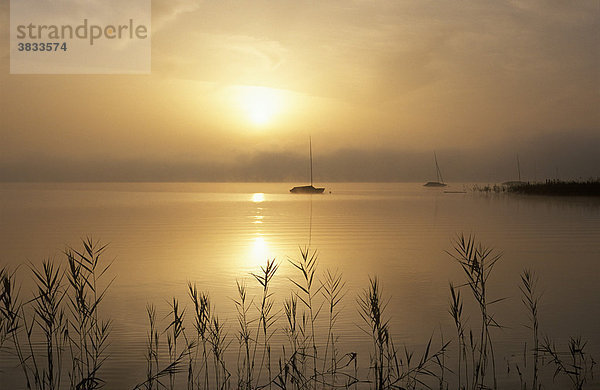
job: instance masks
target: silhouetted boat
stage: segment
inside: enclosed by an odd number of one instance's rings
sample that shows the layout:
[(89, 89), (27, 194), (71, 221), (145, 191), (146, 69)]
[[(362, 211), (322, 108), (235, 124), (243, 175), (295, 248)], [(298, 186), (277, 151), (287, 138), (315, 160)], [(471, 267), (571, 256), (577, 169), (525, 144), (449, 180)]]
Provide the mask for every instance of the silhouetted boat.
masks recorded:
[(311, 138), (309, 138), (309, 148), (310, 170), (310, 185), (300, 186), (293, 187), (290, 191), (291, 193), (302, 194), (319, 194), (324, 192), (325, 188), (319, 188), (313, 186), (313, 178), (312, 155), (312, 145)]
[(448, 185), (443, 182), (443, 180), (442, 175), (438, 165), (436, 153), (434, 151), (434, 158), (435, 162), (436, 170), (437, 181), (430, 181), (424, 184), (424, 186), (431, 187), (444, 187)]
[(518, 176), (518, 180), (508, 181), (502, 183), (502, 185), (507, 186), (519, 186), (527, 183), (521, 181), (521, 177), (520, 166), (519, 157), (518, 153), (516, 157), (517, 161), (517, 166)]
[(325, 189), (326, 188), (319, 188), (315, 187), (312, 185), (307, 185), (305, 186), (298, 186), (294, 187), (289, 191), (292, 193), (310, 194), (317, 193), (323, 193)]

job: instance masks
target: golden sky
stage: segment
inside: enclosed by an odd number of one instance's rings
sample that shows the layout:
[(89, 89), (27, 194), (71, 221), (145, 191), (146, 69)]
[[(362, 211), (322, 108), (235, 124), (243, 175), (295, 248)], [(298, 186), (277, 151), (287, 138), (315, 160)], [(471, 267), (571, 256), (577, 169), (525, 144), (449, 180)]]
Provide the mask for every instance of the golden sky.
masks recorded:
[[(500, 1), (234, 0), (156, 0), (152, 2), (152, 73), (148, 75), (9, 75), (9, 1), (3, 0), (0, 7), (2, 61), (0, 65), (0, 180), (53, 178), (78, 180), (95, 175), (111, 179), (219, 179), (283, 180), (305, 172), (292, 167), (307, 157), (308, 135), (312, 135), (315, 158), (325, 179), (352, 177), (351, 167), (344, 171), (344, 163), (360, 160), (381, 180), (421, 180), (408, 174), (410, 164), (427, 167), (429, 173), (433, 150), (460, 179), (484, 179), (496, 170), (513, 170), (515, 153), (520, 153), (522, 164), (527, 165), (527, 155), (534, 156), (541, 175), (549, 161), (571, 176), (600, 176), (598, 154), (600, 126), (600, 11), (598, 1)], [(269, 169), (270, 164), (291, 168), (289, 175)], [(464, 170), (471, 165), (465, 156), (478, 159), (472, 175)], [(121, 178), (114, 170), (130, 173)], [(103, 167), (113, 172), (103, 176)]]

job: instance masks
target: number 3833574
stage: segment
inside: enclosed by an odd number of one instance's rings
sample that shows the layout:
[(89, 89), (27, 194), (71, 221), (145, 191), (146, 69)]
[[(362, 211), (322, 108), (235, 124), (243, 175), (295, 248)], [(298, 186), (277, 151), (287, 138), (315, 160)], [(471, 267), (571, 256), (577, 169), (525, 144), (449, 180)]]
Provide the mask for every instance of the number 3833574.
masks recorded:
[(63, 51), (67, 51), (67, 46), (66, 42), (58, 43), (60, 42), (37, 43), (39, 42), (29, 43), (31, 42), (26, 43), (20, 42), (17, 45), (17, 51), (36, 52), (46, 52), (59, 51), (59, 50)]

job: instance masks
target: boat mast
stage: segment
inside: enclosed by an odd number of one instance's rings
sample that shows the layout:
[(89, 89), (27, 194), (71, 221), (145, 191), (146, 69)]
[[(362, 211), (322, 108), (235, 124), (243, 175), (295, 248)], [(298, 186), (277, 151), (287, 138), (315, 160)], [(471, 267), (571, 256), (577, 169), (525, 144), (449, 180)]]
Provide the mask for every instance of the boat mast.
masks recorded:
[(443, 183), (443, 180), (441, 172), (439, 168), (438, 162), (437, 161), (437, 157), (435, 151), (434, 152), (434, 157), (436, 168), (436, 173), (438, 181), (438, 182)]
[(312, 143), (310, 135), (309, 138), (309, 147), (310, 165), (310, 185), (313, 186), (313, 173), (312, 154)]
[(521, 174), (520, 170), (519, 155), (517, 154), (517, 160), (518, 176), (518, 181), (521, 182)]

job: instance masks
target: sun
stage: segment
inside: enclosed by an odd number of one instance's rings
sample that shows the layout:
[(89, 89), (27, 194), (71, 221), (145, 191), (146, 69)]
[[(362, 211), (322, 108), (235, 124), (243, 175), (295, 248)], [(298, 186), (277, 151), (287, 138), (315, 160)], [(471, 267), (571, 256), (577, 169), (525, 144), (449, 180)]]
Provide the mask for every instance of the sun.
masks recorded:
[(277, 90), (265, 87), (248, 86), (246, 87), (240, 87), (237, 92), (237, 98), (239, 105), (246, 116), (249, 122), (256, 126), (264, 126), (270, 124), (281, 111), (284, 104), (284, 94)]

